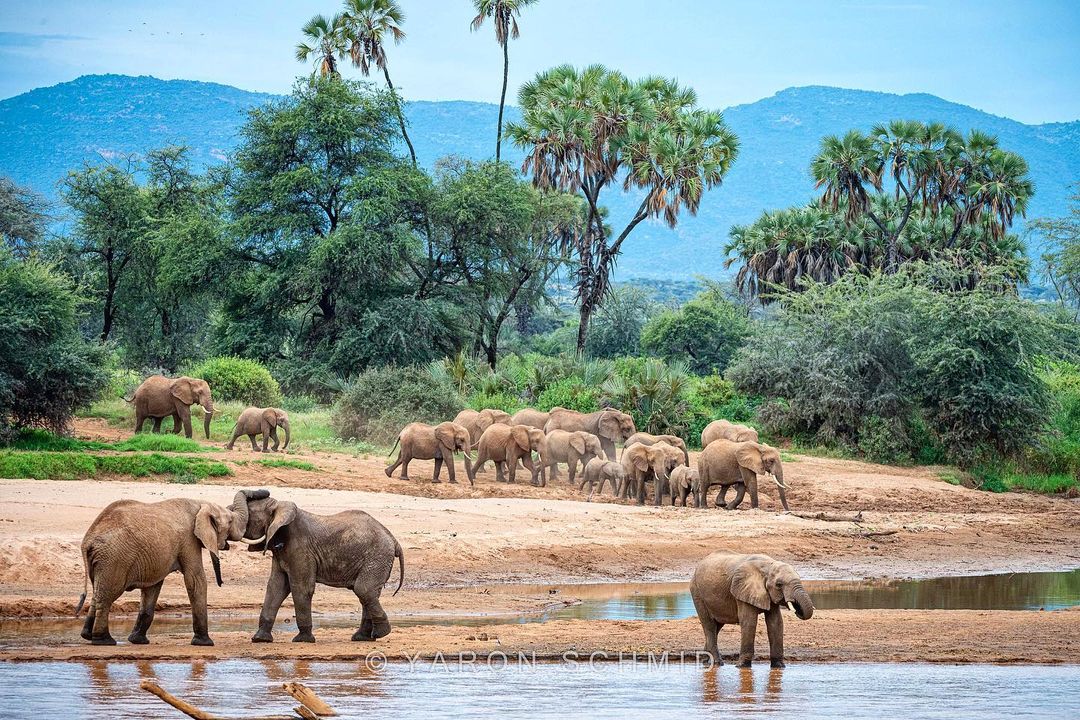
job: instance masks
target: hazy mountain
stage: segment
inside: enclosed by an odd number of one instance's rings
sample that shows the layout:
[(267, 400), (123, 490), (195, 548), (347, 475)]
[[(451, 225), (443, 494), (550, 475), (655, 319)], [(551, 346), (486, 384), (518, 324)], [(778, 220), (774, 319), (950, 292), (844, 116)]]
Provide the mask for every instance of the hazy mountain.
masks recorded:
[[(1028, 217), (1064, 214), (1071, 185), (1080, 181), (1080, 122), (1027, 125), (925, 94), (899, 95), (824, 87), (791, 88), (754, 103), (729, 108), (724, 114), (741, 141), (740, 155), (723, 186), (707, 194), (698, 217), (684, 219), (674, 231), (657, 222), (644, 223), (627, 242), (619, 270), (620, 277), (683, 277), (694, 274), (718, 274), (722, 269), (721, 250), (731, 224), (750, 222), (763, 210), (805, 202), (814, 190), (806, 169), (821, 137), (897, 118), (940, 121), (965, 131), (976, 127), (998, 135), (1003, 147), (1020, 153), (1029, 161), (1037, 192)], [(0, 172), (55, 198), (57, 185), (67, 172), (86, 163), (115, 162), (165, 144), (188, 144), (200, 166), (221, 162), (238, 141), (237, 132), (248, 110), (275, 97), (210, 83), (107, 75), (86, 77), (0, 101)], [(480, 159), (492, 155), (497, 107), (486, 103), (460, 102), (411, 102), (407, 109), (413, 141), (423, 164), (430, 167), (437, 158), (452, 153)], [(615, 226), (637, 206), (630, 197), (609, 201)], [(519, 161), (522, 154), (511, 147), (507, 153), (510, 160)], [(508, 109), (511, 118), (517, 118), (516, 108)]]

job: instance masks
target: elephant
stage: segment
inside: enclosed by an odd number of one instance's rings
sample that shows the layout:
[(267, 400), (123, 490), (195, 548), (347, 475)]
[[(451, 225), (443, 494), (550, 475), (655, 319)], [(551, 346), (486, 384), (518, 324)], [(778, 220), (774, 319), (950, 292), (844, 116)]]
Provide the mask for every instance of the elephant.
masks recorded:
[(667, 483), (671, 471), (683, 462), (682, 451), (662, 441), (651, 445), (645, 445), (638, 443), (625, 447), (620, 461), (624, 467), (626, 476), (617, 494), (628, 499), (632, 491), (636, 495), (639, 506), (644, 504), (646, 495), (645, 483), (654, 479), (654, 504), (659, 507), (662, 498), (667, 492)]
[(625, 479), (626, 473), (622, 463), (595, 457), (586, 464), (582, 474), (582, 480), (579, 486), (579, 490), (583, 490), (585, 485), (590, 485), (587, 500), (592, 500), (595, 484), (599, 485), (597, 492), (602, 495), (605, 482), (610, 482), (612, 493), (618, 495), (618, 489)]
[(435, 464), (432, 483), (440, 483), (439, 476), (443, 463), (446, 463), (450, 483), (456, 484), (454, 457), (456, 451), (463, 452), (467, 477), (472, 472), (469, 453), (471, 445), (469, 432), (464, 426), (450, 422), (444, 422), (434, 426), (418, 422), (407, 424), (400, 433), (392, 451), (400, 444), (401, 450), (396, 460), (385, 469), (386, 477), (391, 477), (394, 470), (401, 465), (401, 479), (408, 480), (408, 464), (412, 459), (434, 460)]
[(645, 445), (652, 445), (660, 441), (666, 442), (682, 451), (684, 456), (684, 464), (690, 465), (690, 458), (685, 441), (680, 437), (666, 434), (662, 435), (655, 435), (644, 432), (637, 432), (626, 439), (624, 447), (627, 447), (635, 443), (639, 443)]
[[(508, 466), (509, 472), (508, 481), (514, 483), (518, 460), (531, 472), (532, 485), (543, 486), (547, 483), (543, 468), (548, 453), (546, 436), (543, 431), (524, 425), (508, 425), (497, 423), (486, 429), (480, 439), (477, 458), (471, 470), (467, 470), (469, 474), (470, 483), (474, 482), (476, 473), (485, 460), (492, 460), (496, 466), (497, 481), (504, 482), (503, 467)], [(534, 463), (531, 456), (533, 450), (539, 454), (539, 461)]]
[(583, 467), (592, 459), (597, 457), (606, 459), (599, 438), (590, 433), (579, 431), (572, 432), (561, 430), (554, 430), (546, 435), (547, 447), (547, 455), (543, 458), (545, 469), (550, 468), (550, 477), (553, 481), (557, 476), (557, 463), (566, 462), (568, 466), (569, 483), (573, 484), (579, 460)]
[(470, 409), (465, 409), (458, 413), (452, 422), (465, 427), (470, 435), (472, 449), (477, 448), (480, 438), (485, 430), (493, 424), (512, 424), (510, 415), (502, 410), (492, 409), (486, 409), (478, 411)]
[(697, 469), (687, 466), (678, 466), (671, 471), (670, 482), (672, 506), (680, 503), (683, 507), (687, 507), (687, 496), (697, 498), (699, 486), (699, 474)]
[(701, 447), (705, 449), (713, 440), (722, 439), (739, 442), (759, 442), (759, 436), (757, 430), (748, 426), (734, 423), (721, 419), (709, 423), (703, 430), (701, 434)]
[(150, 376), (136, 390), (131, 400), (135, 408), (136, 416), (135, 432), (140, 432), (146, 419), (151, 417), (154, 421), (153, 432), (159, 432), (162, 419), (171, 416), (174, 420), (174, 432), (179, 432), (181, 423), (187, 438), (192, 438), (192, 430), (190, 408), (191, 404), (198, 404), (204, 408), (204, 429), (206, 438), (210, 439), (210, 425), (214, 409), (209, 384), (204, 380), (184, 376), (177, 378), (168, 378), (161, 376)]
[(120, 500), (106, 506), (87, 531), (80, 547), (85, 570), (84, 588), (74, 614), (77, 618), (86, 600), (87, 583), (92, 584), (93, 595), (81, 635), (95, 645), (116, 645), (109, 631), (109, 616), (112, 604), (126, 591), (137, 588), (141, 590), (140, 610), (128, 641), (133, 644), (148, 644), (146, 634), (153, 622), (156, 603), (165, 578), (176, 570), (183, 574), (193, 617), (193, 645), (213, 646), (208, 631), (206, 595), (207, 586), (201, 549), (209, 549), (217, 584), (222, 585), (219, 551), (228, 549), (228, 540), (241, 541), (247, 521), (246, 501), (269, 497), (268, 491), (239, 491), (229, 508), (192, 499), (172, 499), (154, 503)]
[(260, 434), (264, 437), (261, 452), (267, 452), (268, 441), (273, 440), (272, 450), (276, 452), (279, 447), (279, 440), (277, 434), (277, 427), (282, 427), (285, 433), (285, 440), (280, 450), (284, 451), (290, 443), (290, 425), (287, 413), (283, 410), (276, 408), (268, 408), (248, 407), (240, 414), (234, 427), (230, 441), (225, 446), (227, 450), (232, 450), (236, 439), (243, 435), (247, 435), (252, 445), (252, 450), (257, 452), (261, 449), (256, 445), (255, 436)]
[(589, 432), (599, 438), (606, 457), (613, 460), (617, 459), (615, 443), (624, 441), (636, 432), (633, 418), (629, 415), (613, 409), (607, 409), (587, 414), (555, 406), (549, 413), (549, 419), (544, 428), (545, 434), (556, 430), (579, 431)]
[(530, 408), (525, 408), (514, 414), (511, 419), (511, 424), (523, 424), (543, 430), (546, 424), (549, 419), (550, 413), (537, 410)]
[(265, 553), (268, 548), (273, 556), (257, 631), (252, 638), (254, 643), (273, 642), (272, 630), (280, 605), (292, 593), (298, 630), (292, 642), (313, 642), (311, 603), (316, 584), (352, 589), (362, 605), (361, 623), (351, 640), (376, 640), (390, 633), (391, 625), (379, 599), (384, 585), (391, 575), (395, 558), (399, 561), (398, 593), (404, 580), (404, 560), (402, 548), (390, 531), (367, 513), (359, 510), (348, 510), (327, 516), (314, 514), (298, 508), (294, 503), (264, 496), (246, 501), (247, 519), (243, 537), (250, 540), (249, 550)]
[(691, 580), (690, 591), (705, 637), (705, 649), (717, 664), (722, 664), (717, 647), (717, 635), (724, 624), (739, 624), (741, 631), (739, 667), (750, 667), (754, 656), (755, 634), (759, 615), (764, 612), (770, 648), (770, 660), (773, 667), (784, 667), (783, 622), (780, 612), (782, 606), (792, 609), (800, 620), (808, 620), (813, 616), (814, 606), (797, 573), (791, 566), (764, 555), (744, 555), (720, 551), (708, 555), (697, 564)]
[[(720, 439), (709, 444), (698, 457), (699, 491), (695, 501), (696, 507), (705, 507), (708, 499), (708, 492), (711, 485), (718, 484), (723, 487), (716, 499), (716, 505), (732, 510), (739, 506), (748, 488), (750, 495), (752, 508), (758, 508), (758, 475), (772, 474), (777, 485), (781, 503), (785, 511), (789, 510), (786, 498), (786, 487), (779, 451), (771, 446), (752, 442), (736, 442)], [(724, 505), (727, 490), (730, 485), (735, 485), (737, 494), (733, 501)]]

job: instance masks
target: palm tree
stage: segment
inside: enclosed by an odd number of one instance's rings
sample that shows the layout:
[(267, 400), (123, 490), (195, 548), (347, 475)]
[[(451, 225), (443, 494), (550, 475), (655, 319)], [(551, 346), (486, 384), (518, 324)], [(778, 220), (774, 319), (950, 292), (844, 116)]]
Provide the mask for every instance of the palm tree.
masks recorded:
[(388, 70), (385, 48), (385, 40), (389, 35), (397, 45), (406, 37), (401, 27), (405, 16), (395, 0), (346, 0), (343, 21), (344, 32), (353, 64), (360, 69), (364, 76), (369, 76), (373, 66), (381, 70), (393, 98), (403, 138), (408, 148), (413, 165), (417, 165), (415, 149), (408, 135), (403, 112)]
[(296, 59), (301, 62), (307, 62), (310, 57), (315, 59), (316, 67), (313, 72), (323, 77), (338, 77), (337, 58), (344, 58), (347, 48), (346, 41), (342, 32), (342, 15), (338, 14), (331, 17), (317, 14), (303, 26), (302, 31), (308, 41), (299, 43), (296, 48)]
[(508, 40), (519, 38), (519, 28), (516, 20), (522, 9), (537, 2), (537, 0), (473, 0), (477, 14), (472, 21), (471, 26), (472, 31), (478, 31), (486, 18), (492, 18), (497, 42), (503, 49), (503, 78), (497, 127), (496, 162), (500, 161), (503, 120), (508, 78)]

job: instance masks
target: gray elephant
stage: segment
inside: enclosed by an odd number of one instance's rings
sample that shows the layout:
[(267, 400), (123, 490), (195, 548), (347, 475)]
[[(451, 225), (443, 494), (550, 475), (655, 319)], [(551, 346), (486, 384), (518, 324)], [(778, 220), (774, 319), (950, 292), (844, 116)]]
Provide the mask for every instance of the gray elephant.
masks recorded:
[(739, 667), (750, 667), (753, 659), (756, 629), (759, 615), (764, 613), (770, 648), (770, 660), (773, 667), (784, 667), (783, 624), (780, 607), (791, 608), (799, 619), (808, 620), (813, 616), (814, 606), (798, 575), (791, 566), (764, 555), (743, 555), (716, 551), (702, 559), (696, 567), (691, 580), (690, 591), (705, 637), (705, 649), (717, 664), (722, 664), (717, 645), (717, 636), (723, 625), (739, 623), (741, 633)]
[(625, 447), (622, 454), (621, 462), (625, 470), (626, 477), (618, 493), (621, 497), (629, 499), (632, 494), (636, 495), (639, 506), (644, 504), (646, 495), (646, 482), (654, 481), (654, 505), (661, 506), (663, 497), (668, 493), (668, 480), (672, 470), (683, 463), (683, 455), (680, 450), (664, 442), (658, 442), (650, 446), (637, 443)]
[[(721, 490), (716, 497), (716, 505), (732, 511), (742, 502), (747, 489), (750, 494), (752, 508), (758, 508), (758, 487), (757, 476), (771, 474), (778, 488), (781, 503), (785, 511), (789, 510), (786, 498), (786, 486), (779, 450), (770, 446), (753, 442), (735, 442), (719, 439), (709, 444), (698, 457), (698, 469), (700, 480), (696, 506), (703, 507), (707, 506), (709, 488), (715, 484), (721, 485)], [(736, 497), (730, 503), (724, 504), (729, 486), (736, 486)]]
[(555, 480), (557, 476), (558, 462), (565, 462), (568, 466), (569, 483), (574, 483), (578, 463), (581, 462), (582, 467), (594, 458), (606, 458), (599, 439), (590, 433), (579, 431), (554, 430), (546, 434), (547, 452), (544, 458), (544, 469), (550, 468), (550, 479)]
[(688, 497), (697, 498), (699, 490), (699, 474), (697, 469), (687, 466), (680, 465), (672, 470), (670, 476), (670, 485), (672, 506), (679, 504), (686, 508)]
[(287, 449), (291, 438), (289, 417), (284, 410), (270, 407), (266, 408), (248, 407), (240, 414), (233, 429), (231, 438), (226, 445), (226, 449), (232, 450), (235, 442), (241, 435), (247, 435), (251, 443), (252, 450), (258, 452), (260, 449), (256, 443), (255, 437), (261, 434), (263, 438), (261, 452), (268, 452), (268, 442), (272, 440), (272, 451), (278, 451), (279, 441), (276, 428), (280, 427), (284, 430), (285, 438), (281, 450)]
[(81, 547), (85, 573), (84, 589), (75, 612), (78, 617), (86, 600), (86, 582), (92, 585), (93, 595), (81, 635), (95, 645), (116, 645), (108, 629), (111, 605), (127, 590), (141, 589), (140, 611), (128, 641), (134, 644), (148, 644), (146, 634), (153, 622), (156, 603), (165, 578), (176, 570), (183, 574), (191, 607), (193, 623), (193, 645), (213, 646), (208, 633), (206, 586), (202, 548), (210, 551), (217, 584), (222, 584), (218, 552), (229, 548), (227, 540), (240, 541), (247, 523), (246, 504), (247, 500), (269, 497), (268, 491), (239, 491), (231, 508), (191, 499), (173, 499), (152, 503), (123, 500), (112, 503), (100, 513), (85, 534)]
[(656, 435), (644, 432), (638, 432), (626, 439), (624, 447), (627, 447), (635, 443), (639, 443), (645, 445), (652, 445), (658, 442), (665, 442), (681, 450), (684, 456), (684, 464), (690, 465), (690, 456), (685, 441), (680, 437), (668, 434)]
[(161, 419), (172, 416), (174, 423), (173, 432), (179, 432), (181, 424), (187, 439), (192, 437), (190, 406), (196, 403), (204, 408), (204, 429), (206, 438), (209, 439), (211, 421), (214, 409), (209, 386), (204, 380), (187, 377), (169, 378), (161, 376), (150, 376), (136, 390), (131, 400), (135, 408), (136, 418), (135, 432), (141, 432), (145, 420), (149, 418), (154, 420), (153, 432), (160, 432)]
[(586, 464), (582, 474), (582, 480), (579, 486), (579, 491), (583, 490), (587, 483), (589, 487), (587, 501), (591, 501), (594, 491), (602, 495), (605, 483), (609, 481), (613, 494), (617, 495), (619, 488), (625, 480), (626, 472), (622, 463), (595, 457)]
[(525, 408), (514, 414), (511, 419), (511, 424), (523, 424), (543, 430), (549, 418), (550, 413), (537, 410), (530, 408)]
[[(469, 474), (470, 482), (474, 483), (476, 472), (486, 460), (495, 462), (497, 482), (504, 482), (504, 469), (508, 467), (508, 481), (514, 483), (518, 460), (531, 472), (531, 483), (536, 486), (546, 485), (546, 477), (543, 471), (544, 459), (547, 452), (546, 434), (542, 431), (525, 425), (514, 425), (494, 424), (484, 431), (479, 441), (477, 458)], [(532, 459), (532, 452), (538, 452), (539, 460), (534, 463)]]
[(395, 557), (399, 563), (398, 592), (404, 579), (404, 560), (401, 546), (385, 527), (364, 511), (350, 510), (327, 516), (318, 515), (299, 509), (294, 503), (265, 497), (247, 501), (247, 522), (243, 537), (252, 540), (249, 550), (256, 551), (270, 549), (273, 557), (257, 631), (252, 638), (252, 642), (273, 642), (272, 630), (280, 605), (292, 594), (298, 633), (293, 642), (314, 642), (311, 603), (316, 584), (352, 589), (362, 605), (361, 623), (351, 640), (374, 640), (385, 636), (391, 632), (390, 622), (380, 603), (381, 591), (391, 574)]
[(452, 422), (466, 428), (470, 435), (472, 449), (477, 448), (480, 438), (485, 430), (494, 424), (501, 424), (508, 425), (512, 424), (510, 415), (504, 411), (495, 409), (484, 409), (479, 411), (470, 409), (465, 409), (458, 413)]
[(759, 436), (757, 430), (745, 425), (734, 423), (721, 419), (709, 423), (701, 432), (701, 447), (705, 448), (716, 439), (724, 439), (737, 442), (759, 442)]
[(636, 432), (633, 418), (629, 415), (613, 409), (607, 409), (588, 414), (562, 408), (556, 407), (551, 409), (548, 421), (543, 429), (547, 434), (555, 430), (580, 431), (591, 433), (599, 438), (606, 457), (613, 460), (617, 459), (615, 443), (624, 441)]
[(435, 461), (432, 483), (440, 483), (439, 476), (444, 461), (446, 465), (450, 483), (456, 483), (454, 460), (454, 453), (458, 451), (463, 453), (467, 477), (471, 471), (470, 457), (469, 453), (471, 445), (469, 431), (463, 426), (448, 421), (434, 426), (418, 422), (406, 425), (400, 433), (392, 451), (400, 444), (401, 448), (397, 459), (385, 469), (386, 477), (391, 477), (394, 470), (401, 465), (401, 480), (408, 480), (408, 465), (412, 459), (431, 460)]

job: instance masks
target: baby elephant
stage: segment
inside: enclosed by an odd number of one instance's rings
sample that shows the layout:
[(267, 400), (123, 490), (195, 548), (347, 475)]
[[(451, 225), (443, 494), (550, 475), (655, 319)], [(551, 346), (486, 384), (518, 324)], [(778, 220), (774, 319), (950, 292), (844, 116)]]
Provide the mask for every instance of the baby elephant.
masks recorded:
[(398, 559), (400, 567), (397, 593), (404, 580), (404, 561), (401, 547), (389, 530), (365, 512), (351, 509), (327, 517), (300, 510), (294, 503), (268, 498), (246, 501), (247, 520), (244, 537), (253, 540), (248, 550), (272, 550), (273, 560), (254, 642), (273, 642), (272, 630), (279, 609), (286, 597), (292, 594), (298, 633), (293, 642), (313, 642), (311, 602), (316, 583), (353, 590), (362, 605), (361, 623), (351, 640), (374, 640), (390, 634), (391, 625), (379, 599), (383, 586), (391, 575), (394, 559)]
[(672, 507), (680, 503), (683, 507), (687, 507), (687, 498), (692, 496), (696, 500), (699, 489), (699, 475), (696, 469), (685, 466), (678, 466), (671, 471), (670, 484)]
[(705, 635), (705, 649), (717, 664), (722, 664), (717, 647), (717, 634), (724, 624), (739, 624), (741, 631), (739, 667), (750, 667), (753, 659), (756, 628), (759, 614), (764, 612), (770, 648), (770, 658), (772, 667), (784, 667), (783, 622), (780, 612), (782, 605), (793, 609), (799, 619), (806, 620), (812, 618), (814, 606), (798, 575), (791, 566), (764, 555), (743, 555), (716, 551), (701, 560), (696, 567), (691, 581), (690, 592)]
[(602, 494), (605, 482), (610, 482), (613, 493), (617, 493), (626, 476), (624, 467), (620, 462), (605, 460), (599, 457), (595, 457), (586, 464), (583, 471), (582, 480), (579, 486), (579, 490), (583, 490), (586, 484), (590, 486), (587, 500), (591, 500), (594, 492), (594, 485), (599, 484), (598, 494)]
[(263, 437), (262, 452), (267, 452), (268, 441), (273, 440), (272, 450), (277, 451), (279, 447), (279, 440), (277, 434), (277, 427), (281, 427), (285, 433), (285, 441), (281, 448), (283, 452), (288, 447), (290, 440), (290, 428), (288, 415), (283, 410), (276, 408), (267, 408), (249, 407), (240, 414), (234, 427), (230, 441), (226, 444), (226, 449), (232, 450), (236, 439), (243, 435), (247, 435), (252, 445), (252, 450), (256, 452), (260, 450), (256, 443), (255, 436), (261, 434)]

